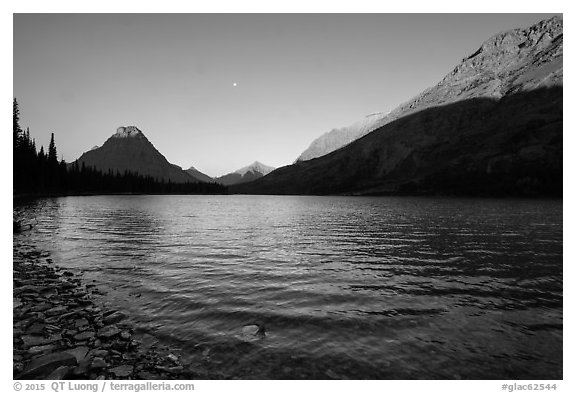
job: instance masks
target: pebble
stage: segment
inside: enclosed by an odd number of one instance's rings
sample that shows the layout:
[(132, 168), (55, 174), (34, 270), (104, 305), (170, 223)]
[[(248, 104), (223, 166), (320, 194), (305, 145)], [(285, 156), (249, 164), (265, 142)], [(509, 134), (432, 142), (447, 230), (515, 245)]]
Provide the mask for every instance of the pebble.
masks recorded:
[(131, 375), (133, 371), (133, 366), (129, 365), (124, 365), (116, 367), (110, 369), (109, 371), (119, 377), (126, 377)]
[(70, 349), (66, 349), (68, 350), (64, 351), (72, 355), (76, 358), (78, 363), (81, 363), (86, 357), (89, 350), (89, 348), (84, 346), (79, 346), (81, 347), (77, 347)]
[(120, 334), (120, 338), (124, 340), (129, 340), (131, 338), (131, 334), (130, 333), (126, 331), (122, 331)]
[(87, 331), (75, 335), (74, 338), (77, 341), (82, 341), (90, 339), (95, 337), (95, 333), (91, 331)]
[(92, 362), (91, 365), (91, 369), (97, 369), (104, 368), (108, 365), (107, 364), (104, 359), (103, 359), (99, 357), (95, 357)]
[(49, 344), (47, 345), (37, 346), (31, 347), (28, 349), (28, 353), (32, 355), (42, 354), (43, 353), (48, 352), (52, 352), (56, 347), (55, 345)]
[(103, 328), (98, 331), (98, 337), (109, 338), (119, 334), (121, 332), (116, 326), (112, 325), (111, 326), (107, 326)]
[(71, 367), (67, 366), (60, 366), (51, 373), (50, 373), (46, 379), (51, 380), (62, 380), (66, 378), (66, 377), (69, 373), (71, 369)]
[(106, 325), (108, 325), (116, 323), (120, 321), (125, 318), (125, 315), (123, 313), (119, 312), (115, 312), (103, 318), (103, 323)]
[(81, 279), (56, 265), (48, 265), (46, 259), (38, 259), (39, 253), (20, 252), (21, 248), (15, 241), (13, 265), (13, 378), (18, 379), (105, 379), (124, 378), (165, 379), (169, 373), (172, 378), (190, 374), (189, 369), (181, 366), (176, 355), (165, 355), (169, 348), (143, 347), (140, 341), (134, 340), (131, 326), (115, 325), (126, 317), (119, 310), (105, 310), (93, 304), (92, 295), (84, 288), (93, 288), (95, 283), (83, 287)]

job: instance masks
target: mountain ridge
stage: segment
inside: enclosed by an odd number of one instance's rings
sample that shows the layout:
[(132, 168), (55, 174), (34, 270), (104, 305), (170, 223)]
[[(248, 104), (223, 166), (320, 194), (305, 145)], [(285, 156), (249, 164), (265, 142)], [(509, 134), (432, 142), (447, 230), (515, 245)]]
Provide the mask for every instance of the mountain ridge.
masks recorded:
[(562, 195), (562, 123), (563, 45), (562, 18), (554, 17), (524, 29), (516, 29), (496, 34), (484, 42), (480, 48), (464, 59), (437, 84), (397, 107), (383, 119), (384, 124), (349, 144), (323, 156), (280, 168), (264, 178), (231, 188), (232, 192), (246, 193), (311, 194), (408, 194), (524, 195), (545, 194)]
[[(320, 136), (298, 157), (297, 162), (322, 156), (345, 146), (353, 141), (398, 118), (435, 105), (445, 104), (473, 97), (496, 97), (500, 98), (521, 88), (533, 88), (555, 85), (562, 76), (550, 72), (550, 80), (540, 80), (537, 75), (524, 74), (526, 80), (516, 80), (510, 76), (521, 73), (522, 68), (528, 67), (527, 61), (533, 60), (536, 66), (544, 62), (549, 63), (549, 56), (554, 56), (558, 47), (553, 41), (561, 45), (563, 19), (558, 15), (525, 28), (517, 28), (497, 33), (482, 43), (480, 47), (470, 55), (463, 58), (461, 62), (436, 85), (426, 88), (419, 94), (379, 118), (374, 119), (374, 122), (364, 129), (359, 129), (353, 125), (333, 130)], [(344, 135), (340, 140), (330, 140), (336, 130), (345, 130)], [(495, 66), (495, 62), (501, 62), (500, 67)], [(317, 148), (325, 144), (325, 148)]]

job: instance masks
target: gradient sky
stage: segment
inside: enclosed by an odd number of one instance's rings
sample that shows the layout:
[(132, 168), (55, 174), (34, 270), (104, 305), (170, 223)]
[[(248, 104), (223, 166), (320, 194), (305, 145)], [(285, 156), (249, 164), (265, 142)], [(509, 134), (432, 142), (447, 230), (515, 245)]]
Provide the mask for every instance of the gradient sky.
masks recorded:
[(19, 100), (22, 128), (29, 127), (38, 147), (48, 145), (50, 133), (54, 131), (59, 154), (69, 163), (95, 145), (101, 145), (119, 126), (136, 125), (169, 161), (185, 168), (192, 166), (211, 176), (224, 175), (256, 160), (277, 167), (292, 163), (315, 138), (332, 129), (348, 125), (371, 113), (388, 111), (439, 81), (463, 58), (473, 53), (489, 37), (504, 30), (528, 26), (552, 14), (160, 14), (14, 14), (14, 96)]

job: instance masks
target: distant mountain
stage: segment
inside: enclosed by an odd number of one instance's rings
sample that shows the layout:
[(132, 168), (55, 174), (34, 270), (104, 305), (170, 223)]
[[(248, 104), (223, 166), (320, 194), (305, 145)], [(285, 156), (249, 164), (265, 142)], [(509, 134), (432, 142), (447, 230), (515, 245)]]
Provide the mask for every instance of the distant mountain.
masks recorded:
[(322, 135), (313, 141), (309, 147), (297, 158), (296, 162), (308, 160), (325, 155), (346, 145), (374, 130), (382, 125), (383, 121), (387, 117), (388, 113), (376, 113), (367, 116), (362, 120), (346, 127), (338, 128), (332, 130)]
[(170, 163), (152, 144), (137, 127), (132, 126), (120, 127), (101, 147), (95, 147), (85, 153), (77, 160), (78, 164), (96, 168), (104, 172), (110, 170), (121, 173), (128, 171), (147, 176), (151, 176), (157, 179), (179, 183), (199, 181), (198, 179), (185, 172), (178, 166)]
[(275, 168), (265, 165), (257, 161), (248, 166), (242, 168), (234, 172), (214, 179), (217, 182), (221, 184), (226, 185), (238, 184), (252, 181), (260, 178), (266, 175), (274, 170)]
[(481, 195), (562, 195), (563, 57), (563, 21), (561, 17), (554, 17), (524, 29), (516, 29), (497, 34), (485, 42), (471, 55), (465, 58), (435, 86), (428, 89), (386, 115), (380, 127), (332, 153), (278, 169), (268, 176), (250, 183), (232, 187), (231, 192), (289, 194), (458, 194)]
[(195, 168), (192, 166), (186, 170), (184, 171), (187, 173), (200, 181), (205, 182), (214, 182), (213, 178), (199, 171)]

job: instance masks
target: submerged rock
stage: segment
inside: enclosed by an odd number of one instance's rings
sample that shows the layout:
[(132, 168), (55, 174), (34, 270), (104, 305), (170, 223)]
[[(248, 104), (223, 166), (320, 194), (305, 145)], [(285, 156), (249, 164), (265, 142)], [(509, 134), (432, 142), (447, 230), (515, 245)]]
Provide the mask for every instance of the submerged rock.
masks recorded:
[(48, 376), (53, 371), (62, 366), (76, 366), (77, 362), (76, 357), (66, 352), (58, 352), (42, 356), (31, 361), (31, 362), (25, 369), (18, 379), (42, 379)]
[(66, 378), (66, 377), (69, 373), (72, 367), (68, 366), (62, 366), (60, 367), (59, 367), (50, 374), (46, 379), (51, 380), (61, 380)]
[(242, 327), (242, 337), (249, 340), (253, 339), (257, 339), (264, 338), (266, 335), (266, 330), (264, 326), (265, 325), (256, 324), (252, 324), (254, 325), (246, 325)]
[(98, 331), (98, 337), (109, 338), (110, 338), (116, 335), (120, 334), (121, 331), (116, 326), (112, 325), (111, 326), (107, 326), (103, 328)]
[(77, 347), (64, 351), (74, 356), (79, 364), (81, 362), (86, 358), (89, 348), (84, 346), (79, 346), (81, 347)]
[(117, 311), (103, 318), (103, 323), (106, 325), (108, 325), (119, 322), (120, 321), (125, 318), (125, 315), (122, 313)]

